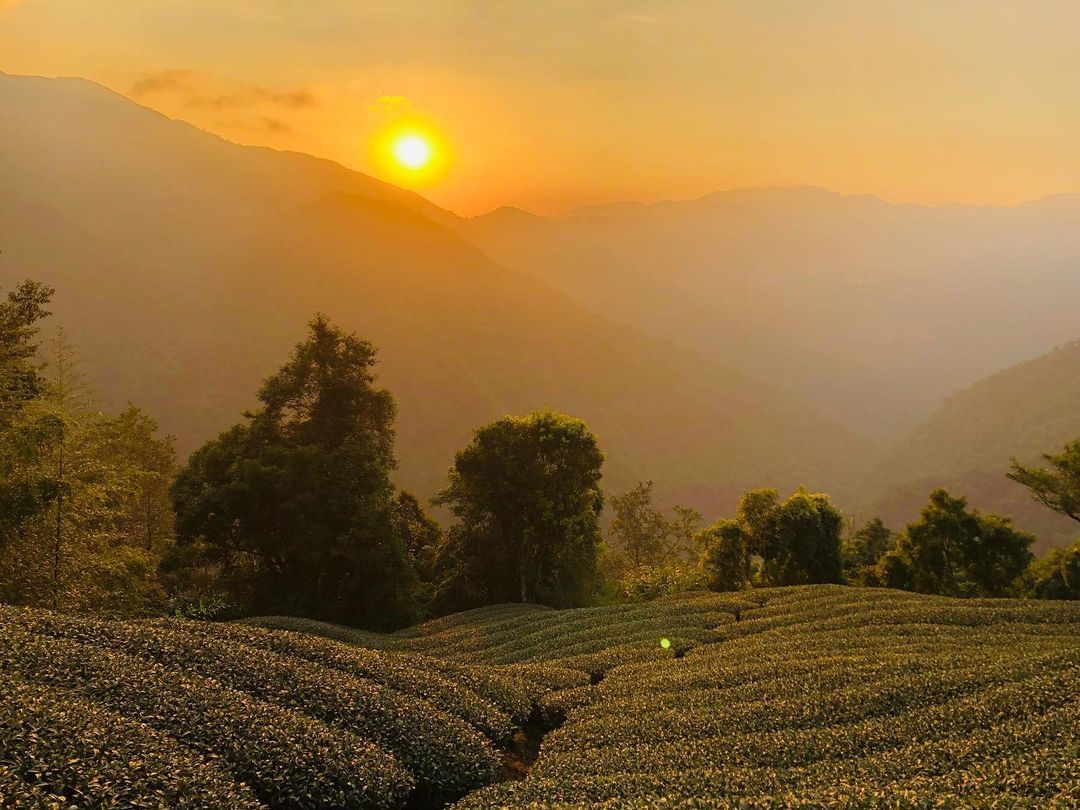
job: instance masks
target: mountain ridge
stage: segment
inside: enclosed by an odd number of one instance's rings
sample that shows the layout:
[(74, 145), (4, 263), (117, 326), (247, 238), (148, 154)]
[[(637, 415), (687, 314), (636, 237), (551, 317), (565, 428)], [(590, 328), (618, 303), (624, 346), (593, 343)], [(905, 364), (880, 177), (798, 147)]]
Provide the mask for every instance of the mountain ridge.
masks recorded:
[[(426, 497), (441, 485), (454, 452), (465, 444), (472, 429), (508, 413), (550, 406), (586, 418), (608, 452), (606, 487), (618, 489), (644, 478), (656, 478), (661, 498), (692, 502), (710, 513), (722, 513), (744, 487), (762, 484), (834, 488), (864, 444), (835, 421), (745, 374), (587, 311), (556, 287), (490, 260), (481, 248), (405, 194), (364, 194), (372, 180), (335, 164), (232, 144), (132, 104), (104, 89), (79, 93), (84, 84), (0, 78), (0, 117), (11, 122), (0, 133), (0, 271), (7, 278), (33, 276), (58, 287), (54, 310), (90, 362), (91, 375), (109, 408), (134, 400), (160, 419), (186, 451), (240, 419), (260, 384), (285, 358), (315, 310), (375, 343), (379, 350), (378, 377), (398, 398), (399, 481)], [(78, 132), (66, 124), (77, 109)]]

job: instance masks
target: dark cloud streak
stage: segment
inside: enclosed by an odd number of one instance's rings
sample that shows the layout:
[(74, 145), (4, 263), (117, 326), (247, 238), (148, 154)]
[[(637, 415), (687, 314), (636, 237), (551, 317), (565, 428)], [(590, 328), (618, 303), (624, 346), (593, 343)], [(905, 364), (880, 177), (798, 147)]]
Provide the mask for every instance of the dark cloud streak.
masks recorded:
[(255, 84), (205, 76), (192, 71), (171, 69), (148, 74), (132, 84), (130, 92), (133, 97), (168, 94), (180, 97), (185, 106), (218, 110), (236, 110), (265, 105), (294, 110), (318, 106), (319, 100), (309, 88), (278, 90)]

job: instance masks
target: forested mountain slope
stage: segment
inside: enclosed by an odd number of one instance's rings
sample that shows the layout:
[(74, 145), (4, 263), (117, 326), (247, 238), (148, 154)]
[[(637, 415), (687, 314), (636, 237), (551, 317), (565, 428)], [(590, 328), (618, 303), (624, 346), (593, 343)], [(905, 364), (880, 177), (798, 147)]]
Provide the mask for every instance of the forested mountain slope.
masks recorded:
[(1059, 452), (1066, 442), (1080, 438), (1080, 340), (1064, 345), (1036, 359), (1003, 370), (951, 396), (937, 412), (888, 455), (864, 484), (864, 492), (877, 511), (895, 523), (916, 513), (930, 487), (944, 485), (969, 496), (974, 506), (1015, 516), (1018, 525), (1038, 534), (1042, 546), (1070, 540), (1080, 534), (1080, 526), (1034, 502), (1024, 488), (1005, 477), (1013, 457), (1026, 464), (1038, 461), (1043, 453)]
[(238, 146), (163, 117), (88, 81), (0, 76), (0, 273), (6, 283), (30, 276), (56, 286), (55, 321), (66, 326), (109, 408), (131, 400), (152, 412), (185, 452), (238, 420), (263, 379), (281, 364), (316, 309), (379, 347), (379, 380), (397, 396), (400, 483), (428, 496), (441, 484), (453, 455), (476, 426), (505, 414), (552, 406), (586, 419), (608, 453), (604, 486), (618, 488), (638, 479), (655, 478), (662, 497), (683, 499), (712, 514), (728, 507), (741, 489), (758, 485), (835, 489), (863, 454), (863, 444), (830, 418), (739, 372), (591, 313), (541, 280), (497, 264), (449, 227), (457, 218), (410, 193), (311, 157)]

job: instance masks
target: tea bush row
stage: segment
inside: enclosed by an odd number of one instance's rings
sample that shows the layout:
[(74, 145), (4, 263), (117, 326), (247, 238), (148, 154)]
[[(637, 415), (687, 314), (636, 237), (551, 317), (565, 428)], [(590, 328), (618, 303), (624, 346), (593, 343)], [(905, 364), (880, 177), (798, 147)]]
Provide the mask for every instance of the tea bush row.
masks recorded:
[(261, 802), (276, 807), (397, 807), (403, 802), (415, 785), (412, 777), (388, 753), (369, 742), (300, 713), (256, 699), (213, 680), (186, 672), (169, 670), (156, 663), (69, 639), (37, 635), (11, 621), (11, 610), (5, 609), (0, 620), (0, 672), (38, 685), (68, 690), (86, 701), (167, 734), (181, 744), (223, 764), (237, 780), (249, 786)]
[(193, 635), (162, 626), (140, 622), (115, 622), (74, 619), (43, 612), (21, 613), (22, 625), (30, 632), (59, 639), (72, 639), (160, 665), (168, 671), (202, 676), (255, 698), (303, 714), (357, 736), (389, 752), (412, 774), (420, 791), (431, 797), (455, 797), (494, 780), (500, 760), (492, 746), (477, 730), (426, 702), (407, 696), (369, 680), (348, 676), (334, 669), (206, 635)]

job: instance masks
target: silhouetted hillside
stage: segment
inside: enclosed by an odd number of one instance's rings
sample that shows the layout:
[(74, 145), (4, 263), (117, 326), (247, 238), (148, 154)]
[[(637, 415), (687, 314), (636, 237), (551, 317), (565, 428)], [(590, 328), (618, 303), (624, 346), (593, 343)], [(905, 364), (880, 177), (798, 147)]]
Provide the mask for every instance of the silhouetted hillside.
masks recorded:
[(110, 406), (133, 399), (157, 416), (185, 452), (239, 419), (262, 379), (281, 363), (316, 309), (380, 347), (379, 379), (398, 397), (400, 482), (429, 495), (443, 480), (454, 451), (464, 445), (472, 429), (503, 414), (547, 406), (582, 416), (598, 434), (608, 455), (606, 486), (619, 487), (639, 478), (656, 478), (664, 496), (688, 499), (708, 512), (726, 507), (741, 488), (761, 484), (836, 488), (862, 450), (840, 425), (749, 377), (590, 313), (556, 290), (526, 274), (499, 266), (447, 226), (457, 218), (415, 195), (312, 157), (237, 146), (163, 117), (89, 82), (0, 76), (0, 269), (5, 279), (36, 277), (58, 287), (54, 310), (88, 360), (94, 381)]

